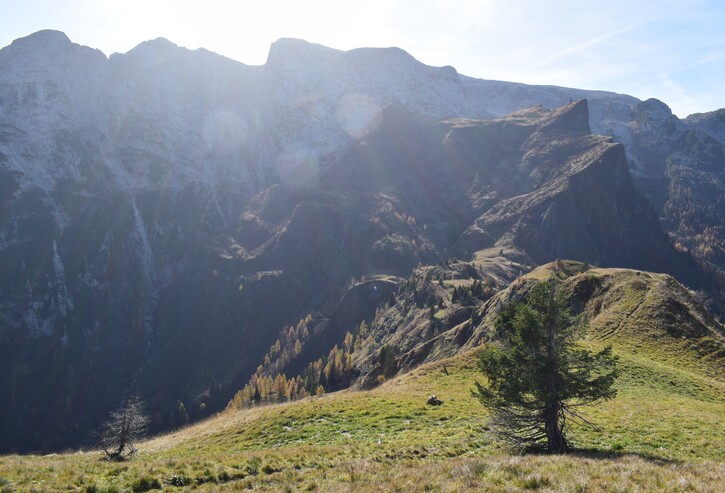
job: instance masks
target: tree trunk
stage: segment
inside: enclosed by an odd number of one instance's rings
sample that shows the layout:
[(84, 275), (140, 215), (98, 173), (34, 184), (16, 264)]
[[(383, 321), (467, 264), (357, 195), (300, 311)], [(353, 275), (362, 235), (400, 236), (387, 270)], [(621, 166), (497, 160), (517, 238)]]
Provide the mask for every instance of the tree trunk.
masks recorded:
[(545, 416), (545, 427), (549, 451), (555, 453), (562, 453), (566, 452), (568, 447), (560, 426), (559, 425), (559, 407), (557, 402), (551, 405), (547, 405)]
[[(547, 352), (546, 356), (549, 381), (549, 385), (548, 394), (546, 400), (544, 419), (548, 445), (548, 451), (555, 453), (564, 453), (567, 449), (567, 444), (562, 432), (562, 428), (559, 422), (560, 417), (561, 403), (558, 398), (560, 389), (558, 388), (559, 374), (559, 369), (555, 337), (557, 328), (554, 323), (556, 317), (552, 316), (547, 326)], [(560, 267), (560, 260), (556, 260)]]

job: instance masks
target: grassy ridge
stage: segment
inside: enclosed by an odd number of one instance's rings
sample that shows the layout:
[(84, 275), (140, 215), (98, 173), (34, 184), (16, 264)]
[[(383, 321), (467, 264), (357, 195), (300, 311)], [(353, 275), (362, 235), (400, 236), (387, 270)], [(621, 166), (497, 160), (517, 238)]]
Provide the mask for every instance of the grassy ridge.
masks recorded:
[[(139, 457), (126, 463), (104, 463), (97, 452), (47, 456), (8, 456), (0, 458), (0, 477), (5, 491), (146, 491), (163, 487), (167, 491), (422, 491), (514, 491), (525, 489), (548, 491), (719, 491), (725, 486), (725, 383), (702, 368), (680, 368), (652, 356), (659, 348), (640, 348), (635, 353), (629, 344), (615, 345), (622, 362), (623, 374), (618, 383), (620, 392), (614, 400), (592, 407), (586, 414), (602, 428), (576, 427), (572, 439), (582, 452), (568, 456), (516, 456), (485, 433), (485, 411), (469, 394), (474, 380), (479, 378), (473, 353), (424, 366), (368, 392), (347, 391), (288, 404), (224, 414), (184, 430), (142, 443)], [(425, 399), (435, 393), (445, 402), (441, 407), (426, 406)], [(586, 343), (599, 347), (603, 341), (592, 339)]]

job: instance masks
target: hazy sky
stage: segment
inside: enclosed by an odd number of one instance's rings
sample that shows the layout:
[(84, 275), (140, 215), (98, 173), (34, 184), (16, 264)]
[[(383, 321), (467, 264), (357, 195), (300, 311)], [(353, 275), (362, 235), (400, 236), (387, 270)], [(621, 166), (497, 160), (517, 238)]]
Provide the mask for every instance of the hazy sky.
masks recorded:
[(144, 40), (164, 37), (186, 48), (202, 47), (251, 65), (264, 64), (270, 43), (282, 37), (294, 37), (340, 49), (399, 46), (429, 65), (453, 65), (462, 74), (483, 78), (616, 91), (642, 98), (656, 97), (667, 103), (678, 116), (725, 107), (725, 0), (620, 0), (598, 1), (574, 0), (375, 0), (351, 2), (340, 0), (198, 0), (0, 0), (0, 46), (7, 46), (14, 39), (48, 27), (66, 32), (72, 41), (100, 49), (105, 53), (126, 52)]

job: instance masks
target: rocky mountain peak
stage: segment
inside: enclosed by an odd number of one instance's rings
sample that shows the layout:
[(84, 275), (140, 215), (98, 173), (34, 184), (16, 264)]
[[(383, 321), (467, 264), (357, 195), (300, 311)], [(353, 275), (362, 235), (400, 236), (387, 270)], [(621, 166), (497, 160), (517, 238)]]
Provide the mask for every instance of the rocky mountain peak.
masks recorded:
[(178, 57), (185, 53), (190, 53), (190, 51), (177, 45), (165, 38), (161, 37), (147, 41), (141, 43), (125, 54), (116, 54), (112, 55), (112, 59), (116, 59), (120, 57), (130, 60), (139, 61), (143, 63), (159, 63), (173, 59)]
[(700, 131), (703, 131), (719, 141), (723, 145), (725, 145), (725, 107), (711, 112), (703, 113), (698, 113), (690, 115), (684, 120), (686, 124)]
[[(85, 73), (86, 69), (93, 71), (106, 61), (106, 56), (101, 51), (74, 43), (62, 32), (54, 30), (42, 30), (25, 37), (17, 39), (10, 45), (0, 50), (0, 80), (14, 82), (26, 83), (33, 79), (57, 79), (62, 73), (69, 78), (86, 79), (98, 74)], [(7, 63), (8, 69), (4, 68)]]
[(139, 52), (148, 51), (169, 51), (179, 49), (180, 47), (167, 39), (162, 37), (158, 37), (158, 38), (151, 40), (146, 41), (141, 43), (135, 47), (132, 51), (141, 51)]
[(578, 133), (587, 134), (591, 133), (589, 122), (589, 114), (588, 103), (586, 99), (582, 99), (571, 103), (561, 108), (554, 110), (545, 118), (545, 122), (540, 126), (540, 131), (548, 133)]
[(666, 125), (672, 125), (673, 120), (676, 118), (669, 107), (661, 101), (654, 98), (649, 99), (637, 104), (633, 108), (633, 113), (637, 123), (644, 126), (660, 128)]
[(390, 66), (396, 64), (400, 67), (422, 66), (422, 64), (406, 51), (400, 48), (393, 47), (387, 48), (360, 48), (349, 51), (345, 54), (347, 59), (354, 63), (361, 63), (366, 66), (373, 65), (377, 65), (381, 68), (386, 65)]
[(725, 126), (725, 107), (717, 110), (709, 112), (703, 113), (695, 113), (688, 116), (685, 120), (686, 123), (693, 124), (700, 122), (709, 121), (718, 122), (720, 125)]
[(39, 31), (24, 37), (14, 40), (9, 49), (24, 50), (40, 50), (47, 51), (59, 48), (66, 48), (73, 44), (66, 34), (60, 31), (48, 29)]
[(281, 38), (271, 45), (265, 66), (273, 69), (286, 66), (298, 66), (308, 64), (316, 64), (322, 62), (327, 59), (341, 57), (343, 52), (317, 44), (311, 43), (304, 40), (293, 38)]
[(671, 116), (672, 112), (668, 105), (661, 101), (655, 98), (650, 98), (635, 106), (635, 111), (645, 111), (662, 115), (663, 116)]

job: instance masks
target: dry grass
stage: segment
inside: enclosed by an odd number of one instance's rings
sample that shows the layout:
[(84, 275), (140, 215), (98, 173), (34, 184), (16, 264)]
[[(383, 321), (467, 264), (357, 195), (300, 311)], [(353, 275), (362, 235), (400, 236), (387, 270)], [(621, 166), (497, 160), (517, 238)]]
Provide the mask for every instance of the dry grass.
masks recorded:
[[(583, 452), (565, 456), (507, 455), (443, 458), (401, 458), (373, 459), (366, 457), (350, 457), (338, 450), (339, 461), (329, 457), (333, 451), (314, 448), (298, 448), (258, 455), (231, 453), (230, 457), (205, 459), (196, 471), (190, 462), (185, 463), (179, 459), (141, 458), (122, 464), (100, 464), (94, 454), (74, 456), (72, 460), (75, 474), (69, 476), (69, 458), (65, 456), (35, 458), (5, 457), (2, 463), (3, 470), (39, 478), (5, 487), (9, 491), (55, 492), (60, 491), (143, 491), (149, 485), (159, 484), (166, 491), (191, 491), (206, 492), (251, 490), (276, 492), (299, 491), (423, 492), (524, 491), (618, 492), (641, 491), (663, 492), (670, 491), (717, 492), (725, 488), (725, 466), (722, 461), (707, 461), (691, 463), (649, 458), (627, 453)], [(313, 458), (319, 452), (321, 461)]]

